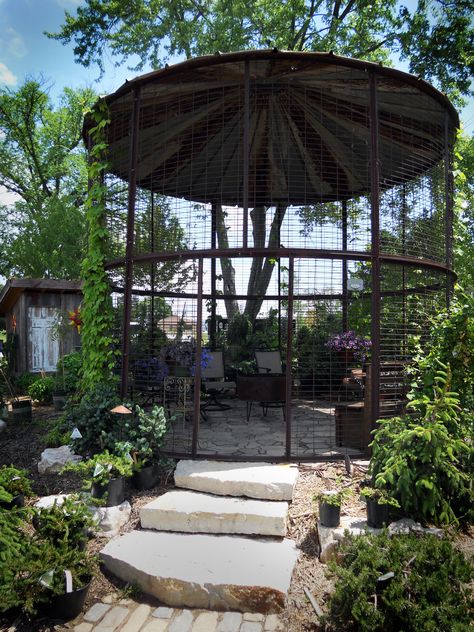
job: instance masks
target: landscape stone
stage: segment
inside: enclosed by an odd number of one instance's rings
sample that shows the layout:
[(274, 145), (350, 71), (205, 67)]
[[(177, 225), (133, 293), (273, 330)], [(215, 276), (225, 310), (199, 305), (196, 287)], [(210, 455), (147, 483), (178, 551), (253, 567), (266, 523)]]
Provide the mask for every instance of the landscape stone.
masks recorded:
[(202, 493), (185, 491), (170, 491), (157, 498), (140, 509), (141, 527), (170, 531), (202, 533), (219, 533), (256, 534), (282, 537), (286, 535), (288, 506), (287, 502), (253, 500), (233, 497), (220, 497)]
[(0, 433), (6, 430), (7, 426), (7, 423), (2, 419), (0, 419)]
[(101, 557), (106, 567), (119, 578), (138, 585), (143, 591), (156, 597), (162, 602), (170, 606), (217, 610), (270, 613), (280, 611), (284, 609), (292, 572), (298, 554), (295, 544), (289, 539), (269, 540), (231, 536), (201, 535), (146, 531), (132, 531), (108, 543), (101, 552)]
[(59, 506), (63, 504), (65, 500), (69, 497), (69, 494), (60, 494), (56, 495), (50, 495), (42, 497), (36, 502), (34, 506), (39, 509), (46, 509), (51, 507), (55, 505)]
[(250, 462), (235, 463), (207, 461), (180, 460), (177, 465), (175, 472), (175, 482), (176, 486), (219, 495), (238, 496), (247, 496), (253, 498), (272, 500), (291, 500), (298, 475), (298, 469), (288, 464), (248, 463)]
[(94, 518), (97, 523), (97, 531), (103, 536), (111, 538), (117, 535), (122, 527), (129, 521), (131, 513), (131, 504), (127, 501), (125, 501), (117, 506), (106, 507), (104, 506), (93, 506), (89, 507)]
[(74, 627), (74, 632), (89, 632), (92, 630), (93, 624), (89, 623), (82, 622)]
[(171, 618), (174, 611), (172, 608), (164, 607), (159, 607), (153, 611), (152, 616), (158, 618), (166, 619), (170, 619)]
[(257, 622), (249, 622), (247, 621), (243, 623), (241, 627), (240, 632), (262, 632), (263, 628), (262, 629), (262, 624)]
[(244, 613), (243, 617), (244, 621), (259, 622), (263, 621), (264, 619), (264, 615), (260, 613), (254, 613), (246, 612), (248, 613)]
[(82, 457), (73, 453), (70, 446), (64, 445), (57, 448), (46, 448), (41, 454), (40, 460), (38, 463), (38, 471), (40, 474), (53, 473), (59, 472), (66, 464), (71, 462), (73, 463), (82, 460)]
[(84, 620), (93, 623), (97, 622), (104, 616), (106, 612), (110, 610), (110, 605), (102, 603), (96, 603), (88, 610), (84, 616)]
[(240, 626), (242, 622), (242, 614), (238, 612), (227, 612), (223, 614), (222, 618), (217, 627), (217, 632), (239, 632)]
[(265, 620), (264, 627), (265, 632), (278, 632), (283, 629), (283, 625), (278, 615), (272, 614), (267, 616)]
[(203, 613), (200, 613), (195, 620), (192, 627), (191, 632), (215, 632), (218, 616), (218, 612), (207, 612)]
[(126, 623), (121, 627), (121, 632), (139, 632), (139, 631), (147, 619), (151, 611), (151, 607), (145, 604), (141, 604), (133, 611), (130, 617)]
[(169, 632), (190, 632), (193, 621), (193, 615), (191, 611), (187, 610), (183, 610), (172, 622), (169, 626)]
[(163, 632), (167, 631), (168, 621), (161, 619), (154, 619), (145, 625), (140, 632)]
[(128, 615), (129, 611), (126, 607), (120, 606), (114, 606), (105, 616), (99, 624), (94, 628), (94, 632), (113, 632), (124, 622)]

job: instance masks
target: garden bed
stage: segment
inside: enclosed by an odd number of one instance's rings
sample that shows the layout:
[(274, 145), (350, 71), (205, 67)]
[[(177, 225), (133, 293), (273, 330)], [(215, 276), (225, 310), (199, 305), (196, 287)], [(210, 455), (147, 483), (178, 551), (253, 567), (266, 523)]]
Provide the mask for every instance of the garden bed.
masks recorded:
[[(312, 497), (325, 489), (337, 489), (346, 488), (354, 492), (344, 501), (343, 514), (356, 516), (365, 513), (365, 504), (359, 498), (359, 484), (366, 471), (365, 466), (353, 464), (351, 477), (347, 476), (344, 464), (321, 463), (300, 465), (300, 474), (289, 513), (289, 536), (295, 540), (301, 552), (294, 573), (289, 593), (288, 606), (284, 616), (287, 632), (307, 632), (318, 629), (315, 613), (305, 593), (305, 587), (314, 597), (322, 608), (333, 585), (331, 579), (326, 576), (326, 567), (318, 561), (319, 545)], [(48, 428), (48, 421), (56, 416), (52, 408), (40, 407), (35, 409), (33, 424), (16, 424), (9, 422), (6, 430), (0, 437), (0, 464), (11, 464), (31, 471), (34, 492), (39, 496), (69, 492), (80, 489), (80, 482), (75, 474), (38, 474), (37, 465), (44, 447), (43, 438)], [(112, 593), (129, 597), (131, 590), (124, 582), (99, 572), (94, 579), (86, 603), (86, 608)], [(128, 531), (139, 527), (139, 508), (171, 487), (172, 483), (163, 481), (160, 485), (144, 492), (128, 489), (127, 498), (132, 506), (131, 519), (123, 531)], [(15, 632), (47, 632), (51, 630), (71, 630), (66, 624), (42, 619), (32, 622), (23, 617), (4, 619), (0, 618), (0, 629), (7, 629), (13, 624)], [(457, 545), (468, 556), (474, 556), (474, 534), (472, 530), (468, 533), (461, 534), (456, 538)], [(103, 538), (94, 538), (88, 541), (88, 550), (92, 553), (98, 553), (107, 541)], [(147, 596), (134, 593), (134, 599), (152, 604), (158, 602)], [(38, 499), (34, 497), (29, 502), (34, 503)]]

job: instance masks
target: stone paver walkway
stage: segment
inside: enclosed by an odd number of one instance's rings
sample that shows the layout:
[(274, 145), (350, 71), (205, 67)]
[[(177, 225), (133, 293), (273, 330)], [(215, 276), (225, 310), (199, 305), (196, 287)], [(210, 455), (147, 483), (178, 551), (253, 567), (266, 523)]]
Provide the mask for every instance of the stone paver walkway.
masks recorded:
[(280, 617), (275, 614), (265, 615), (257, 613), (223, 612), (172, 608), (168, 607), (153, 607), (147, 604), (141, 604), (131, 599), (118, 599), (110, 595), (104, 598), (102, 602), (95, 603), (85, 614), (81, 614), (77, 619), (69, 623), (65, 629), (75, 632), (284, 632), (284, 626)]

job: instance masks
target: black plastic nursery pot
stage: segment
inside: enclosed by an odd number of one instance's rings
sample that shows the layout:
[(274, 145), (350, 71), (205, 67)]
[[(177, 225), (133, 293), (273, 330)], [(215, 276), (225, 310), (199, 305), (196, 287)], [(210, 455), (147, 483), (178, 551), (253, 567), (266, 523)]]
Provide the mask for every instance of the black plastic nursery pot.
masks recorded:
[(339, 505), (335, 505), (327, 503), (323, 501), (319, 501), (319, 519), (322, 526), (329, 527), (338, 527), (340, 523), (340, 513), (341, 509)]
[(367, 506), (367, 525), (370, 527), (379, 529), (384, 527), (389, 521), (389, 505), (385, 504), (380, 504), (374, 499), (366, 498)]
[(65, 593), (57, 595), (53, 595), (48, 602), (41, 606), (40, 611), (41, 615), (45, 615), (55, 619), (63, 619), (68, 620), (73, 619), (79, 615), (83, 610), (88, 591), (90, 586), (91, 579), (87, 584), (69, 593)]
[(92, 497), (100, 499), (104, 498), (105, 500), (104, 505), (108, 507), (120, 505), (124, 500), (124, 490), (125, 484), (124, 477), (120, 477), (110, 480), (108, 484), (102, 485), (104, 484), (94, 483), (92, 484), (91, 493)]
[(32, 421), (32, 399), (22, 399), (20, 400), (15, 400), (11, 402), (12, 410), (12, 417), (13, 421), (23, 422), (24, 421)]
[(66, 404), (67, 399), (67, 395), (64, 393), (53, 393), (52, 397), (53, 399), (54, 410), (57, 412), (63, 410)]
[(22, 508), (20, 507), (24, 507), (24, 494), (18, 494), (17, 496), (13, 497), (11, 501), (8, 502), (4, 501), (0, 502), (0, 507), (4, 509), (13, 509), (17, 507)]
[(149, 489), (153, 487), (157, 484), (159, 479), (159, 475), (158, 468), (156, 464), (152, 464), (141, 469), (133, 474), (132, 483), (135, 489), (140, 490), (145, 490)]

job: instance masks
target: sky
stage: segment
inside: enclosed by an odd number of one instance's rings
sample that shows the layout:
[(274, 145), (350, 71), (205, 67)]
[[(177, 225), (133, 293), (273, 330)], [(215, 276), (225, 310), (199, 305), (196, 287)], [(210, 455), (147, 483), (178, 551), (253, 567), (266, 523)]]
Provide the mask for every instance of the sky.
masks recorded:
[[(26, 78), (44, 78), (50, 86), (53, 99), (61, 92), (63, 87), (79, 88), (89, 86), (94, 88), (99, 94), (106, 94), (114, 91), (127, 80), (139, 74), (126, 68), (126, 64), (116, 69), (111, 59), (105, 60), (105, 72), (103, 78), (97, 83), (99, 72), (96, 67), (86, 68), (74, 62), (73, 45), (65, 46), (60, 42), (49, 39), (44, 35), (44, 31), (56, 32), (63, 22), (65, 9), (73, 13), (82, 0), (0, 0), (0, 88), (8, 87), (14, 89), (20, 85)], [(474, 132), (474, 98), (462, 115), (465, 130), (470, 134)], [(151, 68), (145, 68), (142, 72), (147, 72)]]

